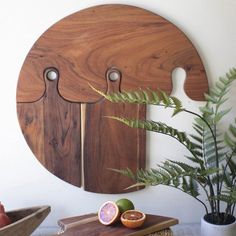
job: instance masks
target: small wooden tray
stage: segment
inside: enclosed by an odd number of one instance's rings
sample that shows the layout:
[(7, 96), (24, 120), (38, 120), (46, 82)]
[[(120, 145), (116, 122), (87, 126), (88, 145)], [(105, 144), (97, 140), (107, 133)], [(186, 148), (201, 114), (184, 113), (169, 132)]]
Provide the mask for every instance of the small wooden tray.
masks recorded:
[(146, 220), (143, 226), (139, 228), (135, 229), (130, 229), (125, 227), (119, 222), (113, 225), (109, 226), (105, 226), (101, 224), (98, 220), (97, 214), (88, 214), (86, 215), (80, 216), (62, 219), (58, 221), (58, 224), (61, 228), (61, 233), (58, 235), (65, 236), (82, 236), (86, 235), (93, 236), (111, 236), (109, 235), (116, 236), (142, 236), (166, 229), (173, 225), (178, 224), (178, 219), (168, 217), (155, 215), (151, 215), (147, 214), (146, 216)]

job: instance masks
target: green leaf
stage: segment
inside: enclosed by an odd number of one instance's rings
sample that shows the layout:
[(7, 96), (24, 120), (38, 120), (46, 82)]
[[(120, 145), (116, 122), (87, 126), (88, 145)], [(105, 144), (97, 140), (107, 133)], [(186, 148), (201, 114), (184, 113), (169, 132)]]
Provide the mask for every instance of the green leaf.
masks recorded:
[(202, 170), (199, 172), (200, 176), (209, 176), (215, 174), (219, 171), (219, 169), (214, 167), (210, 167), (204, 170)]
[(229, 127), (229, 130), (234, 137), (236, 138), (236, 127), (231, 124)]
[(218, 89), (214, 87), (210, 89), (210, 94), (215, 96), (220, 97), (221, 95), (221, 90), (218, 90)]
[(214, 118), (214, 122), (217, 123), (228, 113), (231, 111), (231, 107), (230, 109), (226, 109), (221, 111), (216, 114)]
[(144, 90), (141, 90), (141, 92), (143, 96), (145, 102), (148, 103), (150, 102), (148, 101), (151, 101), (149, 98), (148, 92)]
[(158, 92), (152, 91), (154, 90), (149, 89), (150, 94), (151, 92), (152, 98), (152, 104), (155, 104), (156, 105), (160, 103), (160, 99), (157, 93)]
[(192, 196), (195, 197), (199, 196), (200, 195), (198, 191), (198, 186), (196, 182), (193, 178), (190, 178), (189, 190)]
[(178, 109), (182, 107), (182, 104), (180, 100), (176, 97), (170, 96), (172, 97), (170, 97), (176, 107), (177, 109), (178, 107)]
[(194, 172), (195, 171), (195, 167), (193, 167), (185, 163), (177, 161), (170, 160), (168, 161), (174, 164), (175, 164), (181, 168), (186, 172)]
[(201, 107), (199, 108), (202, 113), (210, 115), (214, 114), (214, 112), (213, 108), (203, 107)]
[(235, 143), (228, 134), (229, 133), (225, 133), (224, 138), (225, 143), (230, 147), (233, 148), (235, 148), (236, 144)]
[(211, 96), (211, 95), (205, 93), (204, 95), (206, 100), (212, 102), (214, 104), (216, 104), (218, 100), (217, 99), (215, 96)]
[(199, 164), (201, 165), (199, 166), (203, 166), (204, 163), (203, 160), (202, 160), (196, 156), (190, 157), (192, 156), (184, 156), (193, 162)]
[(132, 171), (128, 168), (124, 169), (120, 169), (108, 168), (108, 170), (109, 170), (119, 173), (132, 179), (132, 180), (136, 181), (136, 177)]
[(216, 106), (217, 109), (229, 99), (227, 98), (223, 98), (223, 97), (219, 99)]
[(143, 99), (140, 93), (136, 91), (135, 90), (134, 94), (136, 97), (137, 102), (139, 103), (143, 103)]
[(223, 90), (225, 88), (225, 84), (222, 84), (220, 80), (219, 82), (216, 82), (215, 84), (218, 89)]
[(194, 135), (190, 135), (191, 137), (199, 143), (202, 144), (203, 142), (202, 137)]
[(236, 177), (236, 164), (231, 158), (229, 161), (229, 168), (232, 176), (235, 177)]
[(229, 80), (223, 77), (219, 77), (219, 79), (221, 82), (222, 83), (225, 85), (228, 85), (229, 81)]
[(164, 102), (165, 107), (169, 107), (167, 106), (171, 105), (171, 101), (169, 97), (164, 91), (160, 91), (160, 95), (162, 98), (163, 104)]
[[(144, 104), (153, 104), (159, 106), (164, 106), (173, 109), (173, 116), (181, 112), (185, 112), (197, 116), (193, 124), (193, 127), (196, 133), (189, 136), (184, 132), (178, 130), (162, 122), (147, 120), (130, 119), (111, 116), (107, 118), (116, 120), (132, 128), (141, 128), (146, 130), (163, 134), (175, 139), (187, 148), (191, 154), (187, 156), (187, 163), (169, 160), (159, 165), (158, 168), (147, 170), (138, 170), (134, 174), (130, 169), (120, 170), (115, 170), (119, 173), (127, 176), (136, 182), (135, 186), (153, 185), (157, 185), (161, 184), (177, 188), (196, 198), (199, 194), (198, 187), (199, 183), (206, 191), (219, 180), (223, 182), (223, 186), (228, 190), (214, 198), (224, 201), (232, 203), (232, 199), (236, 199), (236, 187), (232, 186), (234, 183), (232, 178), (236, 178), (236, 164), (234, 159), (236, 156), (236, 119), (234, 124), (230, 125), (228, 131), (225, 133), (223, 143), (217, 127), (218, 123), (229, 113), (230, 109), (222, 109), (223, 105), (228, 99), (226, 96), (231, 86), (232, 82), (236, 80), (236, 69), (232, 68), (225, 76), (220, 78), (205, 96), (207, 101), (205, 106), (200, 108), (200, 115), (187, 109), (183, 108), (180, 100), (174, 97), (170, 96), (165, 91), (154, 91), (150, 89), (144, 90), (126, 92), (118, 92), (109, 94), (93, 89), (107, 99), (113, 102)], [(217, 162), (223, 164), (221, 169), (215, 168)], [(210, 191), (209, 196), (213, 195)], [(217, 149), (217, 155), (215, 152)]]

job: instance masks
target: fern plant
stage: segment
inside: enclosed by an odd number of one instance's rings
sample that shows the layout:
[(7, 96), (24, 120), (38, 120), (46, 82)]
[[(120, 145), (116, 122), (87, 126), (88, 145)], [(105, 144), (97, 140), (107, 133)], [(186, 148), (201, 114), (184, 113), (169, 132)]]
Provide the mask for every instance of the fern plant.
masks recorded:
[[(144, 90), (106, 94), (93, 88), (95, 90), (111, 102), (120, 103), (148, 104), (167, 107), (173, 109), (172, 117), (183, 112), (192, 114), (195, 117), (193, 123), (194, 134), (188, 134), (170, 126), (164, 123), (151, 120), (133, 120), (122, 117), (108, 117), (118, 121), (130, 127), (143, 129), (169, 136), (175, 139), (189, 151), (189, 155), (185, 157), (193, 164), (188, 164), (174, 160), (167, 160), (157, 166), (159, 167), (146, 170), (138, 170), (134, 174), (129, 168), (120, 170), (114, 169), (113, 170), (133, 179), (137, 184), (129, 187), (140, 186), (145, 186), (166, 185), (176, 188), (193, 197), (201, 203), (204, 207), (207, 215), (210, 215), (210, 222), (216, 224), (224, 224), (232, 219), (235, 220), (233, 216), (236, 203), (236, 117), (222, 136), (219, 125), (223, 117), (231, 111), (223, 108), (227, 99), (227, 94), (234, 80), (236, 80), (236, 68), (229, 71), (224, 77), (220, 77), (213, 88), (205, 96), (206, 102), (204, 106), (200, 108), (199, 114), (183, 107), (182, 103), (178, 98), (168, 95), (163, 91), (154, 91), (150, 89)], [(209, 207), (200, 197), (200, 188), (204, 192), (209, 202)], [(223, 211), (221, 202), (225, 202), (226, 207)]]

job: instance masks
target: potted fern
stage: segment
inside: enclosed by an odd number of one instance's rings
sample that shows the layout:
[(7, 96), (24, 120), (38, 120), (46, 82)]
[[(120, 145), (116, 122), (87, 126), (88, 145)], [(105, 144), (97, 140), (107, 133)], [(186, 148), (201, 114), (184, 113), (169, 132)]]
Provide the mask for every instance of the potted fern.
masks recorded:
[[(206, 213), (201, 222), (202, 235), (206, 236), (211, 235), (218, 236), (235, 236), (236, 230), (236, 223), (234, 213), (236, 202), (236, 118), (224, 133), (220, 130), (219, 125), (230, 111), (230, 109), (225, 109), (224, 106), (227, 99), (227, 94), (234, 80), (236, 80), (236, 69), (232, 69), (224, 77), (220, 77), (213, 88), (205, 95), (206, 101), (205, 105), (201, 107), (199, 113), (194, 112), (183, 107), (181, 102), (178, 98), (168, 95), (162, 91), (144, 90), (125, 92), (121, 92), (109, 94), (105, 94), (95, 89), (99, 93), (112, 102), (147, 104), (162, 106), (173, 109), (173, 116), (183, 112), (192, 114), (195, 117), (193, 123), (194, 134), (188, 134), (161, 122), (150, 120), (133, 120), (122, 117), (108, 117), (117, 120), (132, 128), (139, 128), (169, 136), (175, 139), (189, 151), (189, 155), (186, 157), (187, 163), (179, 162), (175, 160), (167, 160), (160, 164), (156, 168), (145, 170), (139, 170), (133, 174), (129, 168), (121, 170), (113, 170), (135, 180), (136, 184), (129, 187), (140, 186), (145, 186), (166, 185), (178, 189), (191, 196), (201, 203), (205, 209)], [(200, 194), (200, 189), (202, 189), (208, 201), (208, 204), (201, 199)], [(190, 160), (193, 164), (187, 164)]]

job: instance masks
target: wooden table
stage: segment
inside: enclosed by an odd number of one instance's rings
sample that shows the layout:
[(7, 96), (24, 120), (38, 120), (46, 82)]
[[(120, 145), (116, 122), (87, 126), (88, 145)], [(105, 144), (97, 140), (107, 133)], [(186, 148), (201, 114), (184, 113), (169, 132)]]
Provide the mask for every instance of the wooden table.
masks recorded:
[[(171, 229), (173, 232), (173, 236), (199, 236), (200, 234), (200, 224), (196, 224), (181, 224), (171, 227)], [(56, 233), (59, 229), (57, 226), (54, 226), (50, 227), (40, 227), (31, 235), (34, 236), (51, 236)]]

